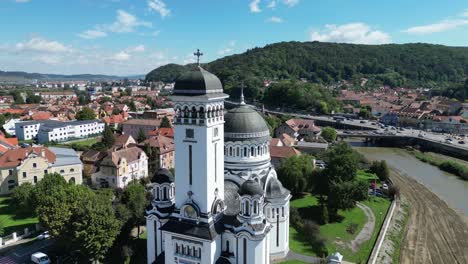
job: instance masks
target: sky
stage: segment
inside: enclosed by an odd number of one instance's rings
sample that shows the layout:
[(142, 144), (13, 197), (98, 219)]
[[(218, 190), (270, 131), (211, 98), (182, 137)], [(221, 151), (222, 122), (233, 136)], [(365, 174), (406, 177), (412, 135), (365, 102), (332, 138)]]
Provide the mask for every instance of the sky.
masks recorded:
[(0, 0), (0, 70), (64, 74), (90, 73), (95, 74), (130, 75), (145, 74), (156, 67), (169, 63), (187, 64), (195, 61), (194, 51), (198, 48), (204, 53), (200, 62), (207, 62), (226, 56), (243, 52), (248, 49), (282, 41), (313, 41), (370, 44), (405, 43), (423, 42), (453, 46), (468, 46), (468, 0), (462, 0), (262, 0)]

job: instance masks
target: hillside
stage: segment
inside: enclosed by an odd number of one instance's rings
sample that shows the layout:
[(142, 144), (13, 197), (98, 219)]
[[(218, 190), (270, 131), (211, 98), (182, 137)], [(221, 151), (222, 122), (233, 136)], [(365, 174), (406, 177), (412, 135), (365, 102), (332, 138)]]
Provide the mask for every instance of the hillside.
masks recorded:
[[(311, 42), (281, 42), (249, 50), (243, 53), (222, 58), (203, 65), (208, 70), (217, 75), (223, 82), (227, 90), (239, 84), (237, 80), (243, 79), (252, 84), (257, 84), (266, 79), (275, 80), (304, 78), (314, 83), (333, 84), (344, 79), (360, 87), (361, 77), (369, 78), (366, 88), (372, 88), (382, 84), (393, 86), (425, 87), (443, 89), (458, 87), (468, 75), (468, 47), (452, 47), (428, 44), (407, 44), (365, 45)], [(157, 80), (172, 81), (181, 73), (186, 70), (188, 66), (170, 64), (156, 69), (147, 74), (146, 79), (152, 81)]]
[(55, 74), (49, 74), (31, 73), (16, 71), (0, 71), (0, 80), (31, 80), (35, 79), (40, 80), (102, 80), (117, 79), (121, 79), (125, 77), (104, 75), (84, 74), (69, 75)]

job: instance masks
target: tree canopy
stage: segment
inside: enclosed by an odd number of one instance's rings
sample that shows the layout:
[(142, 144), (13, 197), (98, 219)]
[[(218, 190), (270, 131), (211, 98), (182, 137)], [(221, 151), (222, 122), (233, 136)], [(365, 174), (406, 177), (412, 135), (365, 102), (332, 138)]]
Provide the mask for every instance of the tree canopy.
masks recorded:
[(322, 127), (321, 136), (328, 142), (334, 142), (336, 140), (337, 134), (336, 130), (334, 128), (330, 127), (324, 127), (323, 129)]
[(301, 155), (297, 156), (292, 156), (286, 159), (282, 162), (280, 166), (277, 170), (278, 177), (282, 184), (293, 193), (299, 193), (305, 191), (309, 184), (309, 180), (313, 173), (314, 169), (312, 161), (312, 157), (307, 155)]
[(96, 119), (95, 113), (93, 112), (95, 111), (88, 107), (83, 107), (83, 109), (77, 112), (76, 116), (74, 117), (78, 120), (91, 120)]
[[(263, 80), (305, 79), (313, 83), (332, 84), (342, 80), (347, 80), (353, 83), (360, 84), (362, 78), (368, 79), (367, 85), (374, 86), (380, 85), (437, 88), (441, 93), (450, 94), (462, 100), (466, 98), (466, 92), (460, 92), (464, 81), (468, 75), (468, 48), (454, 47), (419, 43), (413, 44), (364, 45), (356, 44), (311, 42), (281, 42), (247, 50), (241, 54), (224, 57), (202, 66), (220, 78), (227, 91), (240, 85), (240, 81), (246, 82), (246, 86), (256, 91), (252, 94), (245, 94), (249, 98), (255, 96)], [(146, 80), (172, 82), (192, 65), (185, 66), (170, 64), (158, 68), (147, 74)]]

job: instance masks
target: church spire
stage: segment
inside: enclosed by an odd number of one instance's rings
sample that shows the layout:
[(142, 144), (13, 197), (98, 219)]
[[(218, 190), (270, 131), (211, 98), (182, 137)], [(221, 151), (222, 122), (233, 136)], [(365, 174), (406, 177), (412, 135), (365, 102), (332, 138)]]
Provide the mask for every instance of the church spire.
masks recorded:
[(244, 96), (244, 82), (242, 82), (241, 87), (240, 101), (240, 105), (245, 105)]

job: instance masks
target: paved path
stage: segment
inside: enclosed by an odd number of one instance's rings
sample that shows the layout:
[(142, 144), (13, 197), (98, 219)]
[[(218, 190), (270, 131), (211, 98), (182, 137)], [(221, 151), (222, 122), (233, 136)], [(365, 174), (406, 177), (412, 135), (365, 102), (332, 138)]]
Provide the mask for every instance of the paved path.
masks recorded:
[(308, 263), (320, 264), (326, 262), (322, 259), (317, 257), (304, 255), (297, 253), (296, 253), (291, 250), (290, 250), (286, 258), (280, 261), (289, 260), (297, 260)]
[(357, 203), (357, 207), (358, 207), (363, 210), (367, 218), (367, 221), (363, 228), (357, 236), (351, 242), (351, 248), (353, 252), (357, 252), (362, 244), (370, 239), (371, 239), (375, 226), (375, 217), (371, 209), (367, 206), (363, 204), (359, 203)]

